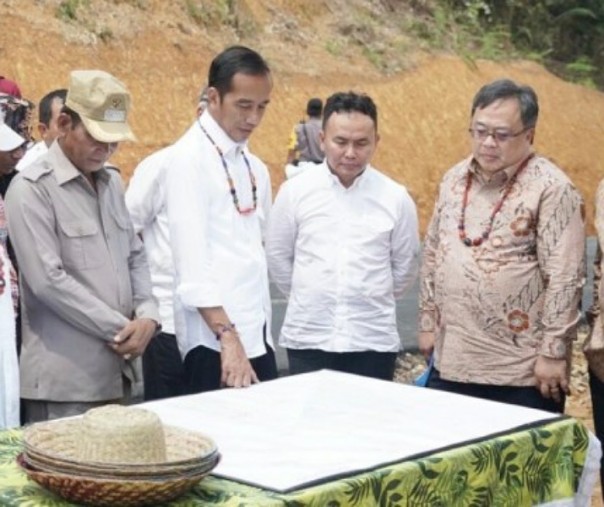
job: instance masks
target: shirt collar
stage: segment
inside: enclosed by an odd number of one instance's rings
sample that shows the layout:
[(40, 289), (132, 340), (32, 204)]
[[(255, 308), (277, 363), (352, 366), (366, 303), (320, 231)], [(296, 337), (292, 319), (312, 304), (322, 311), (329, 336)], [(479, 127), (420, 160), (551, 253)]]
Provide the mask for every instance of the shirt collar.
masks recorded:
[(326, 175), (332, 186), (337, 186), (345, 190), (351, 190), (357, 188), (361, 189), (365, 185), (369, 178), (368, 174), (370, 173), (371, 167), (369, 163), (367, 165), (362, 173), (355, 179), (350, 187), (346, 188), (343, 186), (336, 174), (331, 171), (325, 159), (322, 163), (323, 168)]
[[(212, 139), (224, 154), (226, 156), (233, 151), (237, 153), (243, 150), (247, 146), (247, 141), (245, 141), (238, 143), (231, 139), (228, 135), (206, 109), (202, 114), (198, 121), (206, 130)], [(205, 136), (202, 131), (202, 136), (205, 137)]]
[(505, 168), (497, 172), (488, 180), (483, 173), (479, 169), (478, 162), (472, 157), (469, 158), (469, 169), (481, 182), (485, 183), (504, 184), (518, 171), (519, 167), (526, 158), (522, 159), (515, 164)]
[[(79, 177), (85, 178), (81, 172), (70, 160), (63, 151), (59, 143), (55, 141), (48, 150), (48, 154), (53, 170), (56, 179), (59, 185), (62, 185)], [(109, 179), (109, 175), (104, 167), (94, 173), (94, 175), (97, 180), (106, 181)]]

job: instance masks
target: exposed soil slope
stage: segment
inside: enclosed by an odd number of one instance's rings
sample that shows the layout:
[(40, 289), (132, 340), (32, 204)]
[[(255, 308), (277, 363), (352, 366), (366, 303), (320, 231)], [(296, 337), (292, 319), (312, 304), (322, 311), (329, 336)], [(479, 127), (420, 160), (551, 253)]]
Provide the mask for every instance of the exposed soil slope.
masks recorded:
[[(303, 115), (306, 100), (311, 96), (325, 97), (337, 90), (355, 89), (371, 94), (379, 106), (381, 142), (374, 162), (376, 166), (408, 186), (418, 204), (423, 229), (429, 219), (437, 186), (443, 171), (467, 153), (469, 142), (467, 132), (470, 100), (478, 88), (487, 81), (506, 76), (531, 85), (538, 91), (542, 111), (536, 139), (537, 149), (562, 165), (586, 197), (588, 219), (591, 227), (592, 205), (596, 184), (604, 174), (604, 94), (562, 81), (536, 64), (527, 62), (506, 63), (478, 62), (474, 65), (450, 56), (420, 56), (409, 49), (411, 42), (389, 25), (388, 2), (364, 1), (347, 2), (311, 0), (252, 0), (233, 2), (206, 2), (204, 24), (196, 23), (191, 5), (205, 5), (201, 2), (126, 0), (81, 2), (74, 20), (57, 14), (60, 5), (79, 3), (53, 0), (4, 0), (0, 2), (0, 73), (18, 80), (26, 97), (36, 101), (50, 89), (66, 86), (68, 71), (78, 68), (102, 68), (121, 78), (132, 92), (134, 103), (132, 122), (140, 142), (124, 144), (113, 160), (122, 167), (126, 179), (142, 157), (174, 140), (186, 129), (193, 117), (196, 97), (213, 54), (227, 45), (240, 42), (255, 47), (265, 55), (274, 69), (275, 88), (272, 102), (261, 125), (251, 140), (252, 147), (270, 166), (275, 191), (282, 180), (287, 140), (292, 127)], [(388, 53), (392, 40), (407, 44), (404, 63), (398, 53)], [(373, 20), (383, 16), (383, 24), (358, 23), (358, 12), (368, 12)], [(381, 55), (382, 73), (375, 67), (375, 54)], [(350, 21), (352, 8), (357, 9), (357, 22)]]

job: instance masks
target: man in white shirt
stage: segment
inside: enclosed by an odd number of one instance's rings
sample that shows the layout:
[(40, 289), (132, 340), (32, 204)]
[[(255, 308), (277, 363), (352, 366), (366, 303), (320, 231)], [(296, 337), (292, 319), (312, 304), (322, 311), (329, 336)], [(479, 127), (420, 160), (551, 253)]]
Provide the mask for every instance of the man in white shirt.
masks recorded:
[(37, 126), (41, 140), (29, 147), (24, 156), (17, 165), (17, 170), (21, 170), (25, 167), (30, 164), (43, 154), (47, 152), (49, 147), (59, 135), (58, 119), (65, 101), (67, 93), (67, 89), (58, 89), (50, 92), (43, 97), (40, 102), (38, 108), (39, 121)]
[[(167, 211), (164, 173), (168, 168), (166, 161), (169, 157), (170, 147), (166, 147), (150, 155), (138, 164), (128, 185), (126, 196), (126, 203), (131, 217), (135, 232), (142, 236), (149, 265), (154, 295), (158, 301), (162, 327), (162, 331), (149, 343), (142, 357), (143, 363), (144, 398), (148, 401), (183, 395), (186, 391), (183, 365), (176, 339), (173, 309), (174, 286), (173, 265)], [(207, 107), (207, 93), (204, 87), (198, 101), (197, 116), (200, 116)]]
[(170, 149), (169, 170), (165, 171), (168, 220), (175, 271), (175, 322), (177, 339), (184, 362), (186, 380), (189, 392), (201, 392), (226, 386), (243, 387), (258, 381), (276, 378), (277, 372), (270, 331), (271, 307), (263, 235), (271, 204), (271, 188), (268, 170), (260, 160), (249, 152), (246, 141), (261, 120), (269, 102), (272, 85), (270, 70), (262, 57), (250, 48), (235, 46), (222, 51), (211, 63), (208, 79), (208, 109)]
[(269, 269), (273, 280), (289, 301), (279, 343), (287, 349), (290, 371), (295, 374), (326, 368), (383, 379), (392, 380), (400, 341), (396, 324), (395, 298), (401, 297), (416, 278), (419, 245), (416, 207), (406, 189), (369, 165), (378, 142), (376, 106), (370, 97), (349, 92), (333, 94), (326, 102), (321, 140), (326, 159), (315, 171), (304, 173), (282, 185), (273, 206), (266, 245)]

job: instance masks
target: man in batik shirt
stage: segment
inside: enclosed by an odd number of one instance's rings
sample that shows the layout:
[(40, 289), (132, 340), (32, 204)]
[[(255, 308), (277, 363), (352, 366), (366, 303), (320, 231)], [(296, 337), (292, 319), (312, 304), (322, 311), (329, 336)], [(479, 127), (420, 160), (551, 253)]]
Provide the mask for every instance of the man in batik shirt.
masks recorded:
[(425, 356), (434, 353), (435, 366), (427, 386), (457, 393), (563, 413), (565, 396), (568, 392), (572, 342), (576, 338), (580, 293), (584, 278), (584, 227), (582, 198), (568, 177), (552, 162), (534, 153), (533, 142), (538, 115), (537, 95), (529, 86), (520, 86), (509, 80), (499, 80), (482, 87), (473, 100), (469, 132), (472, 143), (472, 155), (445, 173), (425, 241), (421, 279), (419, 347)]

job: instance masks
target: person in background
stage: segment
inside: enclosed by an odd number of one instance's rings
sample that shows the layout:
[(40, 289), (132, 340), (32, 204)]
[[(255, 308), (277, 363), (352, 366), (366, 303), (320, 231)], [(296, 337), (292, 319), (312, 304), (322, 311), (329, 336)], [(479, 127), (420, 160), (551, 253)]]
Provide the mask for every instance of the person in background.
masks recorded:
[[(19, 387), (19, 370), (17, 356), (18, 349), (16, 329), (16, 320), (18, 308), (18, 287), (17, 276), (9, 256), (7, 246), (8, 234), (5, 213), (4, 200), (0, 196), (0, 363), (2, 367), (0, 371), (0, 429), (20, 426)], [(18, 153), (23, 153), (26, 140), (5, 124), (0, 122), (0, 171), (7, 167), (13, 166)]]
[(27, 423), (81, 414), (93, 407), (109, 403), (128, 402), (131, 383), (136, 380), (133, 360), (141, 354), (159, 328), (159, 315), (152, 294), (148, 266), (141, 241), (133, 230), (123, 196), (123, 186), (119, 172), (104, 165), (120, 142), (135, 139), (127, 121), (131, 97), (124, 85), (113, 76), (101, 70), (78, 70), (71, 73), (66, 102), (58, 120), (60, 136), (47, 152), (17, 174), (7, 193), (6, 206), (9, 232), (20, 264), (20, 276), (23, 343), (20, 364), (21, 395)]
[(292, 133), (286, 162), (296, 164), (300, 161), (307, 162), (322, 163), (324, 154), (320, 138), (321, 126), (321, 118), (323, 106), (321, 99), (317, 98), (312, 98), (308, 101), (306, 110), (308, 118), (296, 125)]
[(0, 93), (0, 123), (4, 123), (20, 136), (25, 139), (25, 144), (13, 152), (14, 164), (10, 164), (10, 170), (6, 164), (0, 175), (0, 196), (5, 197), (8, 188), (12, 180), (17, 175), (17, 165), (24, 156), (31, 141), (31, 123), (32, 113), (34, 106), (32, 102), (6, 94)]
[(584, 278), (584, 206), (579, 192), (560, 168), (532, 150), (539, 109), (537, 96), (532, 88), (503, 79), (482, 86), (472, 102), (469, 132), (473, 153), (449, 170), (443, 178), (424, 244), (420, 286), (419, 347), (426, 357), (434, 353), (434, 366), (427, 386), (432, 388), (555, 412), (564, 412), (565, 395), (569, 392), (570, 362), (579, 319), (579, 301)]
[[(148, 401), (181, 395), (186, 392), (183, 366), (175, 333), (173, 302), (174, 270), (170, 243), (168, 219), (166, 204), (165, 172), (169, 168), (166, 162), (170, 153), (170, 147), (166, 147), (148, 156), (136, 168), (128, 185), (125, 198), (135, 232), (142, 237), (149, 264), (154, 295), (158, 301), (162, 327), (162, 331), (149, 343), (142, 357), (144, 393), (144, 399)], [(207, 88), (203, 89), (199, 98), (196, 115), (200, 116), (207, 107)]]
[(326, 102), (320, 138), (326, 161), (315, 170), (306, 172), (281, 186), (272, 210), (266, 244), (269, 271), (274, 282), (289, 300), (279, 342), (287, 351), (290, 373), (297, 374), (328, 368), (392, 381), (397, 356), (401, 343), (397, 330), (395, 300), (401, 297), (417, 277), (419, 245), (417, 210), (406, 189), (371, 166), (370, 162), (379, 141), (377, 109), (370, 96), (350, 93), (335, 93)]
[[(604, 264), (602, 253), (604, 245), (604, 180), (601, 180), (597, 189), (595, 208), (595, 223), (597, 235), (597, 244), (594, 262), (593, 299), (591, 307), (586, 313), (586, 318), (589, 325), (591, 335), (587, 340), (593, 340), (599, 344), (604, 343), (604, 314), (603, 310), (604, 300), (604, 286), (602, 282), (602, 271)], [(604, 444), (604, 350), (592, 355), (586, 352), (589, 369), (589, 383), (592, 405), (592, 412), (596, 437)], [(604, 454), (601, 460), (600, 476), (602, 485), (604, 485)], [(602, 494), (604, 499), (604, 487)]]
[[(0, 140), (0, 197), (4, 198), (10, 182), (16, 173), (15, 168), (24, 155), (26, 150), (27, 140), (21, 136), (6, 124), (0, 120), (0, 125), (2, 125), (2, 132), (4, 139)], [(16, 140), (22, 141), (18, 144)]]
[(267, 167), (248, 150), (247, 141), (262, 119), (270, 100), (272, 81), (269, 67), (260, 54), (245, 46), (234, 46), (226, 49), (213, 59), (208, 74), (208, 107), (192, 126), (172, 147), (165, 174), (167, 211), (175, 272), (175, 314), (176, 334), (184, 360), (185, 374), (189, 392), (199, 392), (217, 389), (222, 386), (243, 387), (255, 382), (276, 378), (277, 372), (270, 330), (271, 304), (263, 240), (263, 233), (271, 204), (271, 186)]
[(5, 76), (0, 76), (0, 94), (9, 95), (18, 99), (23, 98), (21, 93), (20, 88), (16, 82), (4, 77)]
[(35, 160), (41, 155), (47, 152), (49, 147), (59, 135), (58, 123), (58, 119), (66, 98), (67, 89), (58, 89), (52, 91), (43, 97), (38, 106), (38, 131), (41, 140), (29, 147), (24, 156), (17, 165), (17, 170), (21, 170)]
[(323, 106), (322, 100), (318, 98), (312, 98), (308, 101), (306, 110), (308, 118), (302, 121), (295, 126), (291, 134), (286, 163), (286, 175), (288, 179), (317, 164), (321, 163), (324, 158), (324, 154), (320, 139), (320, 134), (322, 126), (321, 121)]
[[(12, 148), (5, 151), (0, 150), (0, 197), (4, 199), (10, 184), (17, 173), (17, 166), (24, 156), (26, 152), (28, 144), (30, 109), (33, 105), (27, 101), (8, 95), (0, 95), (0, 123), (3, 127), (5, 139), (4, 146)], [(4, 249), (9, 258), (16, 277), (18, 273), (18, 260), (8, 233), (2, 240)], [(16, 336), (17, 352), (20, 353), (22, 341), (21, 336), (21, 312), (16, 310)], [(0, 81), (0, 88), (6, 83), (6, 81)], [(3, 231), (7, 233), (6, 224)], [(15, 291), (18, 285), (14, 283)], [(18, 299), (15, 297), (18, 306)], [(21, 141), (17, 144), (17, 139)], [(4, 86), (4, 90), (8, 89)]]

